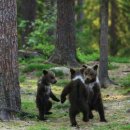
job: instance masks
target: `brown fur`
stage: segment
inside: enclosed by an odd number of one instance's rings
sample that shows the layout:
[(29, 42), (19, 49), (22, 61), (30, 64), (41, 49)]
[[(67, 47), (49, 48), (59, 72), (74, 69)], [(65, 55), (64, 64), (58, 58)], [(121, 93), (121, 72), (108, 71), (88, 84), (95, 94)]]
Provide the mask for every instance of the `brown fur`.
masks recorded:
[(61, 101), (60, 100), (56, 98), (56, 97), (51, 90), (50, 85), (51, 84), (53, 84), (57, 82), (53, 73), (45, 70), (43, 70), (43, 75), (41, 79), (39, 80), (37, 86), (38, 84), (36, 99), (36, 104), (39, 111), (39, 119), (41, 120), (45, 120), (45, 119), (44, 115), (46, 114), (50, 114), (52, 113), (48, 111), (51, 109), (52, 105), (52, 102), (49, 100), (50, 96), (53, 100), (59, 102), (57, 101)]
[(98, 112), (100, 117), (100, 121), (105, 122), (106, 122), (104, 111), (104, 109), (102, 99), (100, 88), (100, 84), (97, 80), (96, 82), (97, 78), (97, 73), (98, 65), (92, 66), (94, 67), (89, 67), (84, 65), (83, 67), (86, 68), (85, 71), (85, 83), (89, 89), (89, 107), (90, 111), (89, 114), (89, 118), (92, 119), (93, 117), (92, 109), (93, 110), (99, 111)]
[(70, 69), (71, 75), (71, 79), (72, 79), (68, 85), (66, 86), (65, 87), (62, 92), (61, 97), (61, 103), (64, 103), (66, 99), (66, 96), (69, 95), (69, 99), (70, 103), (69, 114), (72, 127), (73, 126), (77, 126), (76, 118), (75, 120), (77, 114), (80, 112), (84, 113), (83, 114), (83, 121), (87, 122), (89, 119), (89, 113), (87, 112), (89, 112), (88, 108), (89, 110), (88, 103), (88, 92), (86, 91), (85, 84), (79, 79), (73, 80), (73, 78), (77, 76), (77, 75), (82, 76), (82, 74), (83, 70), (77, 71), (76, 71), (72, 69)]

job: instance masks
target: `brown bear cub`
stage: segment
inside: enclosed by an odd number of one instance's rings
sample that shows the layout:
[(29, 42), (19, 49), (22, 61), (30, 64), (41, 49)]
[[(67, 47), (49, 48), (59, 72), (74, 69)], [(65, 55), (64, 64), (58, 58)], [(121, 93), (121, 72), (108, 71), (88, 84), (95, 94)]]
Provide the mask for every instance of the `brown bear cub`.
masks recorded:
[(69, 95), (69, 100), (70, 104), (69, 113), (70, 121), (72, 126), (78, 126), (76, 120), (76, 115), (80, 112), (84, 113), (83, 114), (83, 121), (87, 122), (88, 120), (89, 122), (89, 115), (88, 111), (89, 113), (88, 100), (88, 92), (85, 87), (84, 79), (83, 78), (84, 68), (79, 70), (70, 69), (71, 76), (71, 80), (67, 86), (66, 85), (62, 92), (61, 97), (61, 103), (64, 103), (66, 99), (66, 96)]
[(98, 65), (94, 65), (93, 67), (89, 67), (85, 65), (82, 66), (85, 68), (85, 83), (89, 89), (89, 107), (90, 111), (89, 114), (89, 118), (92, 119), (93, 117), (92, 110), (94, 110), (98, 111), (100, 117), (100, 121), (102, 122), (106, 122), (105, 116), (104, 113), (104, 109), (102, 99), (100, 88), (100, 84), (97, 74)]
[(39, 111), (39, 119), (42, 120), (46, 120), (44, 116), (46, 114), (50, 114), (52, 113), (48, 111), (50, 110), (52, 106), (52, 102), (49, 99), (50, 97), (55, 101), (59, 102), (60, 100), (56, 98), (56, 97), (51, 90), (51, 84), (54, 84), (58, 81), (55, 78), (54, 72), (53, 74), (51, 71), (43, 70), (43, 75), (41, 79), (39, 80), (37, 86), (38, 84), (36, 99), (36, 104)]

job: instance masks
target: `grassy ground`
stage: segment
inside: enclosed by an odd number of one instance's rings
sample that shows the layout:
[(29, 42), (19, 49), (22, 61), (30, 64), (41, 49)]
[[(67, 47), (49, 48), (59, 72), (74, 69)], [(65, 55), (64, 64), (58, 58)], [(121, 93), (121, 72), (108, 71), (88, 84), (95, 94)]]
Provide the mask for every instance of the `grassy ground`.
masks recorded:
[[(56, 103), (58, 102), (53, 102), (53, 106), (52, 110), (53, 114), (48, 116), (48, 121), (44, 122), (37, 120), (37, 116), (38, 112), (35, 104), (36, 86), (37, 81), (41, 73), (42, 68), (46, 68), (47, 69), (52, 67), (56, 65), (53, 65), (42, 63), (42, 59), (34, 59), (36, 60), (24, 61), (20, 61), (20, 80), (22, 104), (22, 110), (26, 112), (30, 113), (30, 115), (22, 118), (21, 120), (6, 122), (0, 122), (0, 130), (9, 130), (7, 129), (14, 130), (73, 130), (76, 128), (71, 128), (68, 114), (68, 110), (69, 104), (67, 100), (64, 104)], [(99, 122), (99, 117), (97, 113), (98, 112), (94, 112), (94, 119), (91, 120), (87, 123), (82, 122), (82, 116), (80, 113), (77, 117), (77, 121), (80, 126), (80, 130), (130, 130), (130, 113), (126, 113), (127, 109), (130, 109), (130, 75), (127, 73), (122, 71), (129, 70), (130, 70), (130, 64), (127, 59), (125, 63), (119, 63), (119, 61), (121, 61), (125, 62), (125, 60), (117, 59), (116, 58), (116, 62), (111, 62), (109, 66), (109, 73), (110, 77), (120, 84), (120, 86), (110, 86), (110, 87), (106, 89), (101, 89), (105, 108), (106, 119), (108, 120), (108, 123), (103, 123)], [(57, 84), (52, 87), (53, 92), (59, 97), (62, 90), (64, 86), (68, 81), (66, 77), (62, 77), (60, 72), (59, 74), (59, 79)], [(124, 87), (119, 87), (122, 86)]]

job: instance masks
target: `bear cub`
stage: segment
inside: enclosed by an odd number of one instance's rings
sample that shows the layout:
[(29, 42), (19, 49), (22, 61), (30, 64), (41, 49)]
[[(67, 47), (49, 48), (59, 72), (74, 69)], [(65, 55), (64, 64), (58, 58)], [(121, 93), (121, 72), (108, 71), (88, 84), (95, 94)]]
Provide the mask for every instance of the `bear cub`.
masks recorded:
[(38, 87), (37, 88), (36, 103), (39, 113), (39, 119), (42, 120), (46, 120), (44, 116), (46, 115), (44, 114), (50, 114), (52, 113), (48, 111), (51, 109), (52, 105), (52, 103), (49, 99), (50, 97), (55, 101), (59, 102), (60, 100), (57, 98), (56, 97), (51, 90), (51, 84), (55, 84), (57, 81), (55, 77), (55, 74), (53, 72), (45, 70), (43, 70), (43, 76), (39, 80), (37, 84)]
[(83, 114), (83, 121), (87, 122), (88, 120), (89, 122), (89, 115), (88, 111), (89, 113), (88, 98), (88, 92), (85, 87), (84, 78), (83, 79), (84, 68), (83, 68), (79, 70), (70, 69), (71, 76), (71, 80), (67, 86), (65, 86), (62, 92), (61, 97), (61, 103), (64, 103), (66, 99), (66, 96), (69, 95), (69, 100), (70, 104), (69, 113), (70, 121), (72, 126), (78, 126), (76, 120), (76, 115), (80, 112), (84, 113)]
[(103, 103), (100, 89), (100, 84), (97, 74), (98, 65), (94, 65), (93, 67), (88, 67), (90, 66), (83, 65), (83, 66), (85, 69), (85, 77), (84, 75), (85, 79), (84, 78), (85, 82), (85, 83), (89, 89), (89, 118), (92, 119), (93, 117), (93, 115), (92, 110), (96, 110), (99, 114), (101, 123), (102, 122), (106, 122), (104, 111)]

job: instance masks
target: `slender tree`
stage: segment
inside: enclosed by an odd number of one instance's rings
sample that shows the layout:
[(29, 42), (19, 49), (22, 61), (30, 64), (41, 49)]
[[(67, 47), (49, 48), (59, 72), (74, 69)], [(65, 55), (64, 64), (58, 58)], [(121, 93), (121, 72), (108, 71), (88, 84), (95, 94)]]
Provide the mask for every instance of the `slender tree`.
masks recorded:
[(18, 78), (18, 53), (17, 55), (18, 50), (17, 37), (17, 33), (16, 16), (17, 18), (16, 9), (16, 0), (1, 0), (0, 3), (0, 120), (5, 120), (14, 119), (15, 115), (15, 111), (19, 111), (20, 109), (21, 104), (20, 95), (20, 90)]
[(36, 0), (22, 0), (19, 2), (20, 6), (19, 4), (20, 9), (18, 10), (21, 12), (19, 12), (22, 19), (26, 21), (26, 25), (21, 35), (21, 42), (22, 46), (26, 46), (27, 42), (27, 40), (26, 40), (28, 36), (33, 29), (32, 22), (34, 22), (34, 21), (36, 17)]
[(77, 60), (76, 59), (76, 50), (75, 33), (75, 14), (74, 10), (75, 4), (75, 0), (57, 0), (57, 37), (56, 48), (54, 54), (50, 57), (49, 61), (54, 62), (52, 63), (63, 64), (61, 65), (65, 64), (73, 66), (77, 66), (78, 64)]
[(118, 37), (117, 32), (118, 15), (119, 11), (117, 3), (117, 0), (110, 0), (111, 8), (111, 18), (109, 19), (111, 19), (110, 34), (110, 52), (112, 56), (113, 54), (113, 56), (117, 54), (118, 48), (118, 42), (117, 44), (118, 40), (117, 42)]
[(108, 69), (108, 0), (99, 0), (101, 1), (100, 14), (100, 20), (101, 24), (100, 31), (100, 64), (99, 73), (99, 77), (101, 85), (101, 87), (106, 87), (109, 82)]
[(84, 2), (84, 0), (77, 0), (78, 11), (77, 14), (77, 22), (81, 25), (79, 27), (79, 31), (82, 31), (83, 27), (82, 29), (82, 23), (84, 16), (83, 8)]

